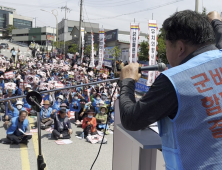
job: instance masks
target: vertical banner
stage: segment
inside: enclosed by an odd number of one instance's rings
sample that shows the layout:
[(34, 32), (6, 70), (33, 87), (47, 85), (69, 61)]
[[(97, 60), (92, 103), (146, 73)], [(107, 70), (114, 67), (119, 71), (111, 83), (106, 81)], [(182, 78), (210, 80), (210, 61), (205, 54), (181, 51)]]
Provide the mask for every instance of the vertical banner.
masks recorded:
[(91, 58), (89, 67), (95, 67), (94, 60), (94, 36), (92, 30), (91, 33)]
[(129, 63), (136, 63), (138, 60), (138, 52), (139, 36), (139, 23), (131, 23), (130, 30), (130, 52)]
[(84, 28), (81, 28), (81, 32), (82, 44), (82, 51), (81, 60), (81, 64), (83, 62), (84, 52), (84, 43), (85, 45), (84, 36)]
[(99, 31), (99, 60), (98, 64), (97, 69), (98, 70), (102, 68), (103, 61), (105, 52), (105, 33), (104, 28), (101, 28)]
[[(149, 20), (148, 29), (149, 27), (149, 65), (154, 65), (156, 64), (157, 46), (157, 24), (156, 20)], [(148, 73), (148, 77), (147, 86), (151, 86), (155, 80), (156, 76), (156, 71), (149, 71)]]

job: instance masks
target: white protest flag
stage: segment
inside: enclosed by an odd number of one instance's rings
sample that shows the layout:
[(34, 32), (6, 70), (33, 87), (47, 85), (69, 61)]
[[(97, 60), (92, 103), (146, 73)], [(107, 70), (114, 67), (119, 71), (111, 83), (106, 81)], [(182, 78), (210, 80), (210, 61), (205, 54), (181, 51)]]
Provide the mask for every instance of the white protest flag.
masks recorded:
[(101, 68), (102, 68), (103, 61), (104, 57), (105, 49), (105, 33), (104, 28), (100, 28), (99, 33), (99, 60), (97, 68), (99, 70)]
[[(156, 20), (149, 20), (149, 25), (148, 23), (149, 31), (149, 65), (155, 65), (156, 63), (156, 57), (157, 51), (156, 53), (157, 39), (157, 24)], [(155, 80), (156, 76), (156, 72), (154, 71), (149, 71), (148, 73), (148, 77), (147, 86), (151, 86)]]
[(84, 30), (85, 32), (84, 28), (81, 28), (81, 32), (82, 44), (82, 51), (81, 60), (81, 64), (83, 62), (84, 52), (84, 43), (85, 45), (84, 36)]
[(91, 58), (89, 67), (93, 68), (94, 66), (95, 68), (94, 61), (94, 36), (92, 30), (91, 33)]
[(130, 30), (130, 52), (129, 63), (136, 63), (138, 60), (138, 51), (139, 35), (139, 23), (131, 23)]

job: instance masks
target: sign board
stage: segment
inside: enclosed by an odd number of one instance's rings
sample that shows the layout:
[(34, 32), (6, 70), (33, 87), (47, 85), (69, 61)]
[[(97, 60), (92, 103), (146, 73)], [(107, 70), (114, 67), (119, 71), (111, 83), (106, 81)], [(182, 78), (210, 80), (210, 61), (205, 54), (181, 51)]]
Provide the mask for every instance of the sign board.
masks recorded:
[(11, 12), (15, 12), (17, 10), (12, 8), (1, 6), (0, 5), (0, 10), (10, 11)]
[(52, 35), (47, 35), (47, 40), (54, 40), (54, 36)]
[(147, 79), (140, 78), (138, 82), (137, 81), (135, 88), (136, 86), (135, 91), (139, 92), (143, 93), (141, 92), (146, 92), (150, 89), (149, 88), (146, 84), (147, 84)]
[(105, 51), (104, 58), (106, 60), (114, 60), (114, 58), (110, 53), (110, 51), (114, 48), (112, 47), (105, 47)]
[(105, 32), (105, 42), (109, 42), (118, 40), (118, 29), (114, 29), (116, 30), (113, 30)]

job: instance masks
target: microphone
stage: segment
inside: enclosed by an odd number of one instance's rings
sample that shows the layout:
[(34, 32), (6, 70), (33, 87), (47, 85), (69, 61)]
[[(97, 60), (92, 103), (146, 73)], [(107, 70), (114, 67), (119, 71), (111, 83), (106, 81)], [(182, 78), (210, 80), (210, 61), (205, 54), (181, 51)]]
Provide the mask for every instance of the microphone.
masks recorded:
[(139, 71), (138, 69), (139, 73), (141, 73), (141, 71), (157, 71), (161, 72), (165, 70), (166, 69), (166, 65), (163, 63), (159, 63), (156, 65), (152, 65), (143, 67), (139, 67)]

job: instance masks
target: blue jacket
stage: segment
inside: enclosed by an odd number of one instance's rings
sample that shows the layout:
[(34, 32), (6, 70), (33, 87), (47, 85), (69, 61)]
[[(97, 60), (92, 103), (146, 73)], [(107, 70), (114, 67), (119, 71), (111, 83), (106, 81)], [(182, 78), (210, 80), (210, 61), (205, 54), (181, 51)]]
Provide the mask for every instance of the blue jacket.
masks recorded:
[(16, 117), (12, 118), (12, 124), (7, 130), (7, 134), (13, 134), (17, 128), (20, 128), (24, 131), (22, 132), (26, 132), (26, 130), (28, 126), (29, 122), (28, 119), (25, 119), (23, 123), (23, 126), (22, 127), (18, 127), (18, 121), (19, 117)]
[(162, 151), (166, 166), (166, 169), (171, 170), (212, 170), (221, 169), (222, 165), (222, 142), (221, 119), (222, 111), (221, 107), (222, 95), (221, 91), (222, 79), (222, 70), (221, 66), (222, 60), (222, 50), (212, 50), (200, 54), (192, 58), (185, 63), (167, 70), (162, 73), (170, 80), (176, 92), (178, 103), (178, 110), (175, 118), (173, 119), (166, 117), (158, 121), (159, 132), (162, 142)]

